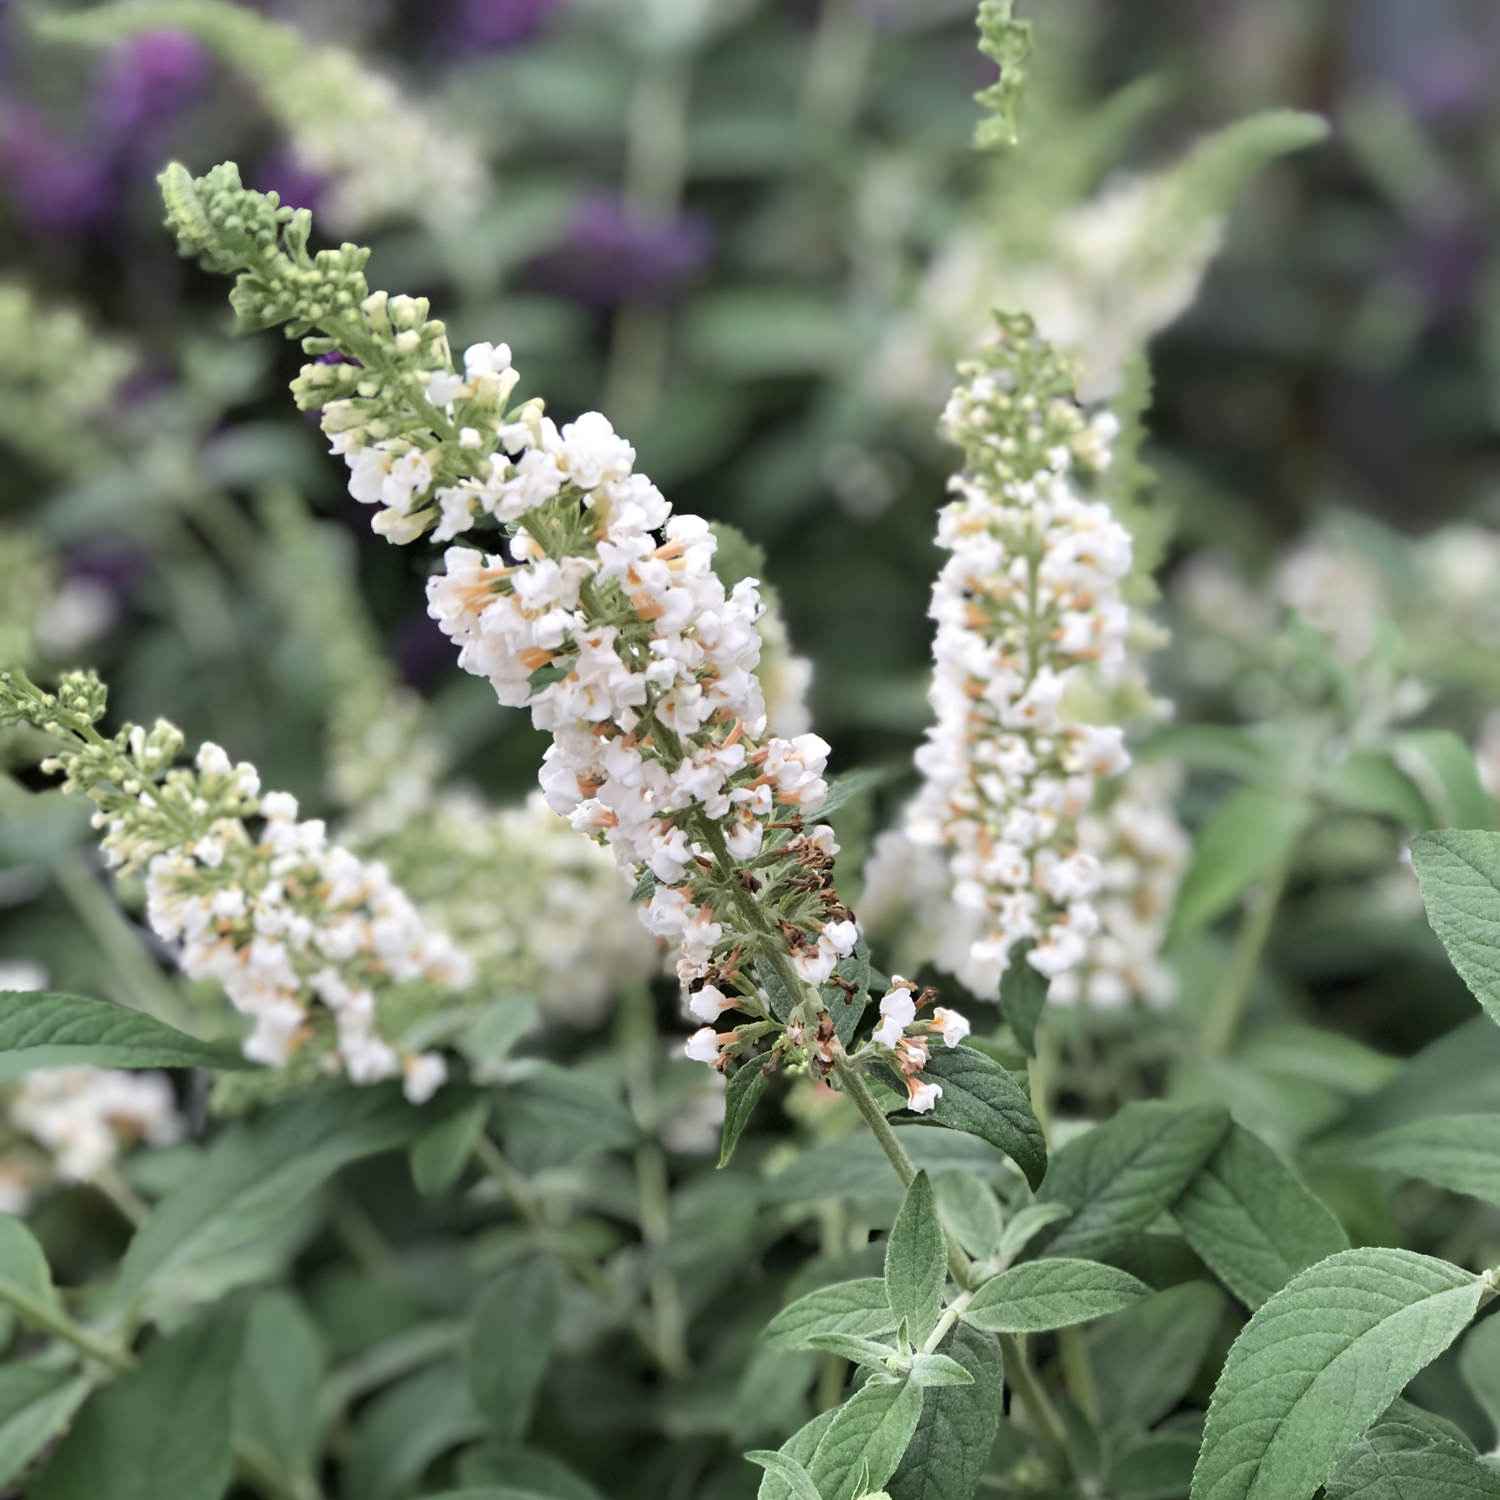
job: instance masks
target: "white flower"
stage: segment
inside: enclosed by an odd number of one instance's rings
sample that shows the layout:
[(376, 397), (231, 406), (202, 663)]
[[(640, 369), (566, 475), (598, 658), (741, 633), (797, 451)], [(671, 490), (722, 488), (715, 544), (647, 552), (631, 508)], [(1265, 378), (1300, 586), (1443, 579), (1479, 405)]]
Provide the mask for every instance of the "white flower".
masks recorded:
[(908, 1097), (907, 1107), (915, 1112), (921, 1113), (930, 1112), (944, 1091), (940, 1084), (923, 1082), (915, 1075), (907, 1079)]
[(441, 1056), (434, 1053), (423, 1053), (408, 1059), (404, 1065), (403, 1092), (408, 1101), (414, 1104), (424, 1103), (433, 1096), (447, 1078), (447, 1067)]
[(733, 1007), (734, 1003), (713, 985), (705, 985), (689, 996), (688, 1009), (695, 1018), (712, 1024), (724, 1010)]
[(712, 1026), (705, 1026), (688, 1037), (684, 1049), (687, 1058), (713, 1066), (719, 1062), (720, 1048), (717, 1034)]
[(970, 1034), (970, 1023), (961, 1015), (951, 1010), (940, 1007), (935, 1007), (932, 1018), (932, 1029), (941, 1034), (945, 1045), (949, 1048), (955, 1047)]

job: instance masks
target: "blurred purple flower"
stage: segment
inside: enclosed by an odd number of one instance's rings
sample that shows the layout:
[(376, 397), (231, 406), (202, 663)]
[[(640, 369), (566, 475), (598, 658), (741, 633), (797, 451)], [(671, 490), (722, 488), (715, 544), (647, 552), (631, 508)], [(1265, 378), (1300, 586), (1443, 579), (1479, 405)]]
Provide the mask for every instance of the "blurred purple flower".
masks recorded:
[(532, 260), (528, 278), (535, 284), (591, 306), (605, 307), (628, 301), (661, 301), (674, 296), (710, 256), (713, 238), (707, 224), (695, 214), (683, 213), (673, 217), (651, 216), (631, 207), (618, 197), (599, 194), (583, 198), (573, 211), (561, 242)]
[(291, 152), (278, 152), (262, 160), (248, 184), (263, 192), (277, 191), (282, 204), (297, 208), (316, 209), (317, 202), (328, 181), (328, 177), (305, 166)]
[(78, 545), (66, 551), (63, 560), (63, 575), (70, 579), (84, 579), (103, 588), (121, 605), (129, 602), (152, 570), (151, 556), (146, 549), (127, 539), (112, 540)]
[(40, 231), (55, 233), (79, 232), (99, 223), (111, 213), (115, 196), (109, 161), (78, 143), (62, 139), (38, 114), (19, 106), (0, 116), (0, 181), (20, 217)]
[(171, 119), (203, 93), (212, 66), (206, 48), (187, 32), (164, 27), (146, 33), (115, 50), (102, 67), (95, 87), (94, 114), (102, 131), (131, 137)]
[(457, 0), (447, 19), (447, 28), (454, 43), (462, 47), (498, 50), (518, 45), (533, 36), (559, 4), (561, 0)]
[(1402, 258), (1430, 303), (1433, 316), (1439, 318), (1458, 312), (1467, 304), (1486, 262), (1487, 248), (1483, 231), (1470, 219), (1460, 219), (1431, 226), (1416, 233), (1404, 248)]

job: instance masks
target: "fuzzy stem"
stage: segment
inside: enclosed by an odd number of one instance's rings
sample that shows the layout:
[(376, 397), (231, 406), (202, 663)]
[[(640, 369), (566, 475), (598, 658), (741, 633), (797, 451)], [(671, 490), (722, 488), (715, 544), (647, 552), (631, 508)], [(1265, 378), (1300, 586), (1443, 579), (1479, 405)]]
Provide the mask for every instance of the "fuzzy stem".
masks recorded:
[(1027, 1413), (1038, 1439), (1059, 1472), (1071, 1473), (1073, 1469), (1067, 1446), (1066, 1434), (1056, 1409), (1032, 1370), (1023, 1347), (1014, 1334), (999, 1334), (1004, 1363), (1004, 1377), (1011, 1386)]

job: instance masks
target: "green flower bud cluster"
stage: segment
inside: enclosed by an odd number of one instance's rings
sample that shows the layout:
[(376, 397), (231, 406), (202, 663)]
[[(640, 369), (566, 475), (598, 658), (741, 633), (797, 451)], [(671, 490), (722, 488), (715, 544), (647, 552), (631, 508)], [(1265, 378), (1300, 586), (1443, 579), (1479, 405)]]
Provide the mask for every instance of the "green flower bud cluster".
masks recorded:
[(1019, 139), (1016, 115), (1027, 75), (1024, 65), (1031, 51), (1031, 25), (1013, 18), (1013, 0), (981, 0), (978, 16), (980, 37), (979, 50), (999, 65), (1000, 75), (994, 84), (976, 94), (974, 99), (990, 113), (976, 126), (975, 143), (979, 149), (1015, 145)]
[(73, 474), (104, 462), (110, 451), (109, 434), (121, 384), (136, 366), (136, 353), (122, 342), (102, 336), (76, 308), (43, 305), (27, 287), (14, 281), (0, 281), (0, 441), (47, 474)]

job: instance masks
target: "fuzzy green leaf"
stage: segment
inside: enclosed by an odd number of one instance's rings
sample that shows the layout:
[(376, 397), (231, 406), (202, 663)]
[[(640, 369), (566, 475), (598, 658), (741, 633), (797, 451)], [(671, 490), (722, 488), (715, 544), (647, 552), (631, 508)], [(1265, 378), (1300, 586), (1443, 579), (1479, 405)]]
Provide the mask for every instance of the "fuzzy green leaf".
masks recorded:
[(922, 1170), (913, 1180), (887, 1240), (884, 1265), (885, 1285), (892, 1313), (899, 1325), (904, 1319), (913, 1345), (920, 1345), (936, 1324), (942, 1308), (947, 1276), (946, 1242), (929, 1176)]
[(900, 1464), (885, 1486), (892, 1500), (971, 1500), (999, 1429), (1003, 1400), (1002, 1384), (1003, 1366), (998, 1340), (959, 1324), (944, 1339), (938, 1351), (956, 1361), (973, 1376), (973, 1384), (928, 1389), (925, 1393), (921, 1417)]
[(1036, 1031), (1048, 995), (1048, 980), (1025, 959), (1034, 945), (1029, 941), (1018, 947), (1000, 980), (999, 1000), (1003, 1015), (1029, 1057), (1036, 1057)]
[(493, 1277), (476, 1310), (468, 1361), (473, 1394), (493, 1433), (504, 1441), (520, 1439), (529, 1423), (532, 1406), (548, 1361), (560, 1297), (560, 1280), (557, 1262), (549, 1256), (533, 1255), (510, 1262)]
[(721, 1168), (728, 1165), (740, 1137), (768, 1083), (764, 1067), (771, 1054), (767, 1052), (743, 1060), (729, 1079), (725, 1092), (725, 1114), (722, 1127), (720, 1153), (717, 1165)]
[(405, 1102), (397, 1087), (325, 1088), (293, 1101), (246, 1126), (225, 1131), (204, 1154), (179, 1187), (162, 1200), (130, 1244), (110, 1299), (120, 1306), (191, 1303), (221, 1295), (227, 1289), (264, 1273), (249, 1252), (276, 1235), (300, 1210), (307, 1197), (341, 1167), (355, 1160), (408, 1144), (417, 1132), (452, 1106), (440, 1100), (420, 1110)]
[(807, 1338), (821, 1334), (839, 1334), (875, 1338), (895, 1334), (899, 1319), (893, 1314), (883, 1279), (871, 1276), (820, 1288), (791, 1302), (776, 1315), (763, 1331), (761, 1339), (777, 1348), (790, 1349), (808, 1347)]
[(43, 1251), (31, 1231), (23, 1221), (11, 1215), (0, 1215), (0, 1297), (24, 1315), (29, 1307), (51, 1312), (60, 1310), (60, 1301)]
[(796, 1460), (783, 1453), (767, 1450), (752, 1450), (745, 1453), (746, 1460), (777, 1476), (783, 1483), (788, 1500), (821, 1500), (819, 1492), (806, 1468)]
[(936, 1175), (933, 1180), (939, 1215), (944, 1227), (955, 1237), (966, 1252), (980, 1259), (987, 1259), (999, 1254), (1005, 1226), (998, 1202), (987, 1184), (975, 1174), (961, 1171), (947, 1171)]
[(1045, 1137), (1025, 1090), (1007, 1069), (977, 1049), (961, 1044), (954, 1048), (939, 1047), (933, 1051), (923, 1072), (924, 1079), (940, 1083), (943, 1090), (928, 1118), (940, 1125), (977, 1136), (1008, 1154), (1034, 1188), (1043, 1180), (1047, 1162)]
[(963, 1315), (965, 1321), (987, 1332), (1041, 1332), (1068, 1327), (1114, 1313), (1148, 1296), (1151, 1290), (1135, 1277), (1114, 1267), (1080, 1259), (1052, 1258), (1017, 1265), (981, 1285)]
[(1199, 1447), (1197, 1437), (1190, 1434), (1163, 1433), (1152, 1435), (1138, 1446), (1123, 1453), (1112, 1463), (1107, 1476), (1107, 1493), (1115, 1500), (1178, 1500), (1187, 1492)]
[(1399, 1249), (1346, 1250), (1301, 1273), (1256, 1312), (1232, 1347), (1212, 1398), (1191, 1492), (1192, 1500), (1309, 1500), (1351, 1446), (1420, 1370), (1444, 1351), (1470, 1321), (1486, 1288), (1482, 1279), (1440, 1260)]
[[(838, 1408), (831, 1408), (816, 1415), (788, 1439), (778, 1451), (805, 1468), (809, 1465), (820, 1441), (837, 1414)], [(786, 1480), (774, 1470), (768, 1469), (763, 1476), (757, 1494), (757, 1500), (796, 1500)]]
[(243, 1326), (241, 1318), (212, 1316), (148, 1347), (140, 1364), (91, 1397), (28, 1494), (36, 1500), (218, 1500), (229, 1484), (233, 1463), (231, 1445), (231, 1389)]
[(110, 1002), (65, 993), (0, 991), (0, 1082), (33, 1070), (81, 1064), (128, 1069), (187, 1067), (241, 1070), (257, 1066), (244, 1058), (236, 1047), (200, 1041), (150, 1016)]
[(1451, 1191), (1467, 1194), (1500, 1204), (1500, 1115), (1445, 1115), (1411, 1122), (1362, 1141), (1340, 1142), (1338, 1157), (1339, 1164), (1362, 1166), (1423, 1180)]
[(1173, 941), (1225, 914), (1250, 889), (1288, 857), (1307, 816), (1303, 804), (1279, 791), (1250, 785), (1238, 787), (1219, 804), (1198, 833), (1195, 852), (1179, 891), (1168, 941)]
[(1453, 965), (1492, 1020), (1500, 1023), (1500, 833), (1471, 830), (1444, 830), (1425, 833), (1411, 842), (1411, 853), (1430, 924), (1442, 942)]
[(315, 1471), (321, 1433), (321, 1418), (318, 1401), (329, 1357), (319, 1328), (295, 1298), (284, 1290), (274, 1290), (260, 1296), (249, 1309), (234, 1391), (233, 1411), (235, 1435), (271, 1460), (278, 1469), (305, 1482)]
[(1192, 1387), (1211, 1352), (1230, 1303), (1218, 1287), (1204, 1281), (1189, 1281), (1168, 1287), (1101, 1321), (1088, 1331), (1089, 1354), (1094, 1371), (1103, 1423), (1110, 1428), (1145, 1429), (1171, 1412)]
[[(912, 1383), (873, 1378), (839, 1407), (822, 1436), (807, 1468), (823, 1500), (856, 1500), (859, 1495), (881, 1486), (896, 1469), (919, 1422), (923, 1406), (923, 1391)], [(866, 1474), (864, 1489), (858, 1487), (862, 1471)]]
[(1337, 1219), (1267, 1144), (1240, 1126), (1232, 1123), (1220, 1145), (1172, 1206), (1172, 1214), (1192, 1248), (1229, 1289), (1254, 1311), (1301, 1270), (1349, 1246), (1347, 1237)]
[(1325, 1485), (1325, 1500), (1500, 1500), (1500, 1469), (1480, 1457), (1456, 1428), (1407, 1402), (1397, 1401), (1345, 1454)]
[(8, 1364), (0, 1367), (0, 1484), (9, 1485), (66, 1426), (94, 1387), (87, 1377), (30, 1364)]
[(1000, 1258), (1008, 1263), (1017, 1259), (1028, 1244), (1049, 1225), (1070, 1217), (1073, 1211), (1068, 1204), (1060, 1202), (1035, 1202), (1025, 1206), (1013, 1215), (1005, 1225), (999, 1247)]
[(1044, 1255), (1099, 1258), (1143, 1233), (1176, 1199), (1218, 1147), (1229, 1127), (1228, 1112), (1214, 1105), (1183, 1107), (1155, 1101), (1129, 1104), (1115, 1116), (1072, 1141), (1055, 1155), (1039, 1200), (1065, 1204), (1073, 1213), (1056, 1231), (1039, 1240)]
[(809, 1334), (804, 1341), (807, 1347), (834, 1354), (851, 1363), (878, 1370), (887, 1369), (886, 1361), (898, 1352), (892, 1345), (863, 1337), (839, 1333)]
[(449, 1190), (462, 1174), (475, 1145), (489, 1118), (490, 1100), (481, 1097), (437, 1121), (418, 1136), (408, 1154), (414, 1184), (423, 1196), (436, 1196)]
[[(359, 1500), (401, 1500), (418, 1492), (422, 1475), (440, 1455), (483, 1434), (484, 1420), (478, 1412), (463, 1367), (453, 1360), (418, 1371), (384, 1390), (361, 1409), (354, 1426), (354, 1436), (340, 1491)], [(525, 1491), (526, 1500), (541, 1500)]]
[(1500, 1437), (1500, 1317), (1489, 1316), (1473, 1328), (1465, 1338), (1459, 1350), (1458, 1367), (1463, 1381), (1490, 1421), (1496, 1433)]
[(909, 1379), (915, 1384), (926, 1389), (971, 1385), (974, 1376), (960, 1363), (944, 1355), (936, 1353), (918, 1353), (912, 1360)]
[(1496, 828), (1496, 804), (1480, 780), (1473, 750), (1460, 736), (1449, 730), (1431, 729), (1406, 732), (1395, 737), (1393, 755), (1396, 761), (1422, 790), (1440, 825), (1451, 828), (1489, 830)]

